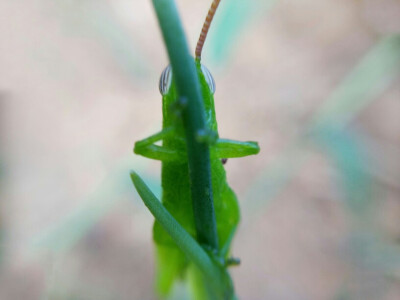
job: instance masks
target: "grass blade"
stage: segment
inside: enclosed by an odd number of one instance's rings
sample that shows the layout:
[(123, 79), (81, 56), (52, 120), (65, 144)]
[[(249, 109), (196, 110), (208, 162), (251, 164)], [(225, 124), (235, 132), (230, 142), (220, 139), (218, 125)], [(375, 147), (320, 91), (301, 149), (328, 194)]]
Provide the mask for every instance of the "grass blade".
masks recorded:
[(211, 259), (205, 251), (179, 223), (174, 218), (161, 203), (150, 190), (139, 176), (139, 175), (132, 171), (130, 175), (133, 183), (144, 203), (156, 219), (168, 233), (178, 246), (188, 257), (192, 261), (196, 264), (198, 268), (202, 271), (217, 290), (222, 288), (224, 286), (219, 269), (214, 264)]

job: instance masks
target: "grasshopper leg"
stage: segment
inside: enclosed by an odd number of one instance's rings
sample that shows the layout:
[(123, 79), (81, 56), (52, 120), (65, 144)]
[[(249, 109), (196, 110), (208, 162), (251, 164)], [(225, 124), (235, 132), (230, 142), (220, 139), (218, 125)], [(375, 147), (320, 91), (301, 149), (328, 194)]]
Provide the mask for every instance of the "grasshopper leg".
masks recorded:
[(156, 142), (160, 141), (174, 133), (173, 132), (173, 128), (167, 128), (159, 132), (135, 143), (134, 149), (134, 153), (152, 159), (164, 161), (170, 161), (179, 160), (182, 154), (178, 150), (168, 148), (163, 146), (155, 145)]
[(257, 142), (247, 141), (245, 142), (226, 139), (219, 139), (215, 145), (215, 155), (219, 158), (224, 158), (222, 159), (231, 158), (235, 158), (242, 157), (259, 153), (260, 149)]

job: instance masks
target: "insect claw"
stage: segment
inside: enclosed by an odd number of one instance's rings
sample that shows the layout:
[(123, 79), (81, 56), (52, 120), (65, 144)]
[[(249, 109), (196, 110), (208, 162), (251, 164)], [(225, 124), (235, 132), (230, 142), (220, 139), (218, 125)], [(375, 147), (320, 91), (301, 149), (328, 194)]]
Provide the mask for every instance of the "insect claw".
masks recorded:
[(240, 265), (241, 261), (240, 262), (240, 258), (230, 257), (225, 260), (225, 264), (227, 267), (232, 266), (236, 266)]

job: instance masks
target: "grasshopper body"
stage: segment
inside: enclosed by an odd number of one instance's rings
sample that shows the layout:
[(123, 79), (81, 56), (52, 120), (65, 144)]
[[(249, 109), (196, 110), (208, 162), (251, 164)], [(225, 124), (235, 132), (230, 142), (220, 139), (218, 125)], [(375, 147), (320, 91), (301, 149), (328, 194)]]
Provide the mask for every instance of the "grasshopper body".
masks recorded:
[[(190, 187), (184, 130), (180, 112), (185, 103), (177, 99), (176, 91), (174, 86), (171, 68), (167, 67), (162, 74), (160, 81), (160, 91), (163, 95), (162, 105), (163, 117), (163, 130), (152, 136), (135, 144), (135, 153), (162, 161), (162, 202), (165, 207), (190, 235), (196, 236), (190, 191)], [(220, 251), (217, 255), (223, 259), (227, 257), (231, 241), (239, 220), (239, 210), (236, 196), (227, 183), (222, 158), (239, 157), (258, 153), (259, 149), (255, 142), (242, 142), (219, 139), (218, 135), (213, 93), (215, 89), (215, 84), (208, 70), (196, 59), (196, 67), (201, 85), (208, 131), (204, 135), (210, 142), (211, 176), (219, 246)], [(184, 275), (188, 262), (184, 255), (177, 247), (172, 239), (156, 221), (154, 227), (154, 239), (157, 245), (158, 267), (158, 290), (163, 294), (167, 294), (173, 284), (174, 280)], [(158, 140), (162, 140), (162, 146), (154, 145)]]
[[(252, 142), (241, 142), (219, 138), (214, 103), (215, 83), (210, 73), (200, 62), (203, 45), (211, 22), (220, 0), (214, 0), (204, 23), (196, 49), (195, 70), (184, 46), (169, 53), (171, 63), (177, 70), (177, 85), (179, 89), (179, 96), (176, 88), (172, 69), (169, 65), (162, 73), (159, 86), (162, 96), (163, 130), (135, 144), (134, 153), (162, 162), (162, 206), (138, 175), (133, 172), (131, 178), (145, 204), (156, 218), (154, 229), (154, 238), (156, 245), (157, 261), (157, 288), (160, 294), (167, 295), (177, 278), (189, 277), (196, 299), (235, 299), (232, 282), (226, 268), (237, 261), (228, 257), (230, 245), (239, 220), (239, 209), (236, 196), (227, 183), (223, 164), (227, 158), (240, 157), (259, 153), (258, 143)], [(160, 22), (166, 24), (163, 29), (172, 28), (177, 32), (181, 31), (177, 23), (170, 23), (165, 10), (172, 7), (171, 2), (153, 0)], [(163, 31), (167, 47), (179, 40)], [(170, 9), (168, 15), (176, 15), (175, 11)], [(178, 62), (184, 62), (185, 73)], [(189, 99), (184, 99), (185, 95), (191, 95)], [(179, 46), (184, 45), (181, 39)], [(161, 145), (156, 144), (161, 141)]]

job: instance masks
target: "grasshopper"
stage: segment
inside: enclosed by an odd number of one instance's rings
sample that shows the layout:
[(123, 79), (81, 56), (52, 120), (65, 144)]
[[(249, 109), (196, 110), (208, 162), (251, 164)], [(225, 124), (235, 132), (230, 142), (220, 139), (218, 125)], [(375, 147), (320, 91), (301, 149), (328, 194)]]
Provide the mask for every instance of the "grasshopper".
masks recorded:
[[(163, 122), (161, 131), (149, 137), (135, 143), (134, 153), (162, 162), (162, 206), (171, 214), (173, 219), (192, 237), (196, 239), (196, 230), (191, 195), (187, 151), (187, 147), (181, 113), (184, 104), (178, 98), (171, 66), (167, 66), (162, 73), (159, 82), (159, 89), (162, 96), (162, 106)], [(201, 54), (210, 24), (220, 1), (214, 0), (204, 23), (195, 52), (195, 63), (198, 77), (200, 82), (203, 104), (205, 109), (206, 125), (207, 130), (200, 136), (209, 144), (211, 168), (211, 182), (214, 205), (218, 243), (217, 249), (213, 249), (211, 256), (223, 267), (235, 261), (228, 257), (231, 242), (238, 224), (240, 217), (237, 199), (234, 193), (227, 183), (224, 164), (228, 158), (242, 157), (259, 153), (259, 148), (257, 142), (243, 142), (219, 138), (214, 102), (215, 82), (210, 72), (201, 62)], [(183, 277), (188, 269), (190, 262), (186, 254), (160, 222), (156, 220), (153, 228), (154, 240), (156, 244), (157, 268), (157, 289), (161, 295), (167, 295), (176, 280)], [(145, 201), (146, 196), (139, 193)], [(137, 175), (133, 175), (134, 184)]]

